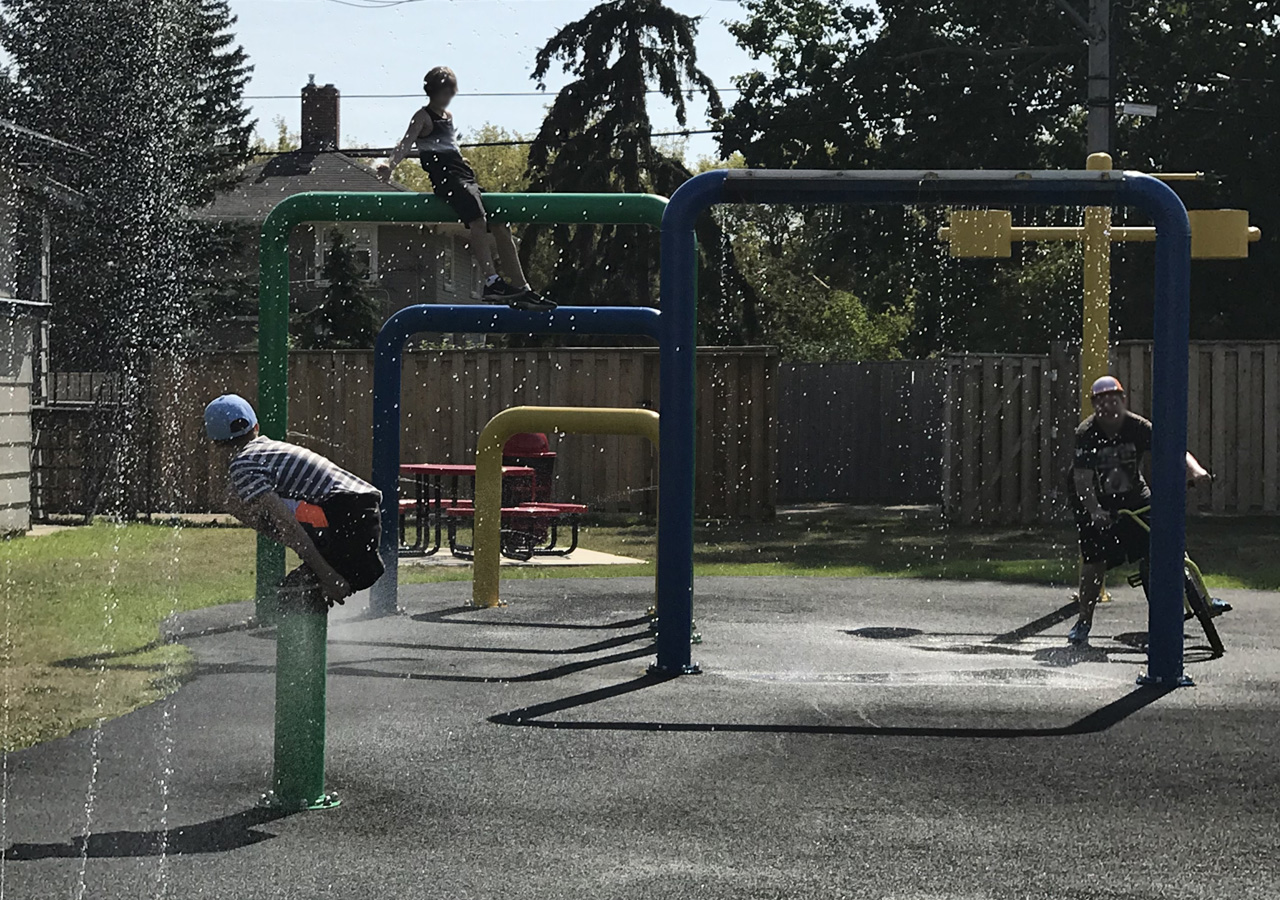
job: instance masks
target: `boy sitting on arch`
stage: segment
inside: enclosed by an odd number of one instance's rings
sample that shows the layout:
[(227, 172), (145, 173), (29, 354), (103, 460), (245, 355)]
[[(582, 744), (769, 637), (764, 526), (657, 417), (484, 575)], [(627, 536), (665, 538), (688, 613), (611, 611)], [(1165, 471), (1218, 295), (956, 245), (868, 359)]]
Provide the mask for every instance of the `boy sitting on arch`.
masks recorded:
[[(470, 247), (485, 277), (482, 299), (487, 302), (506, 304), (514, 308), (529, 310), (553, 310), (557, 305), (532, 290), (525, 276), (510, 229), (505, 223), (488, 223), (475, 172), (463, 157), (457, 141), (453, 117), (447, 108), (457, 92), (457, 77), (451, 69), (439, 65), (425, 74), (423, 86), (430, 102), (414, 114), (404, 135), (386, 162), (378, 168), (379, 177), (388, 182), (397, 166), (415, 143), (419, 152), (420, 162), (432, 182), (434, 193), (450, 206), (470, 231)], [(504, 271), (512, 282), (503, 281), (494, 263), (491, 241), (495, 246)]]

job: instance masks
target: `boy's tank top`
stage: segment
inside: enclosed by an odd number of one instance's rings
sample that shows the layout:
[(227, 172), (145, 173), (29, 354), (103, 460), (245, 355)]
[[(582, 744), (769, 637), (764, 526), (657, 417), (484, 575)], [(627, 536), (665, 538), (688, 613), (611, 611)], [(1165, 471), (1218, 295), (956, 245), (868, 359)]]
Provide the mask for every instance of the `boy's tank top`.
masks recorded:
[(420, 163), (435, 185), (449, 177), (474, 180), (474, 172), (465, 161), (456, 139), (456, 134), (452, 118), (439, 115), (427, 107), (432, 124), (431, 132), (418, 138), (415, 143), (420, 155)]

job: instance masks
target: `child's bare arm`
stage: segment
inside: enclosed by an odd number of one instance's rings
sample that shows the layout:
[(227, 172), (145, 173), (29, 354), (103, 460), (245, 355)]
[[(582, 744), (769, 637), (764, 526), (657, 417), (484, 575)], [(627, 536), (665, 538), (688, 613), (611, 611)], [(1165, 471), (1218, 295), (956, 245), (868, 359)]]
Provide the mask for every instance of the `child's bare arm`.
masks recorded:
[(389, 181), (392, 173), (399, 164), (406, 156), (410, 148), (419, 138), (431, 134), (433, 124), (428, 113), (425, 108), (418, 111), (412, 119), (404, 135), (389, 157), (387, 163), (379, 167), (379, 176), (385, 181)]
[(294, 517), (281, 498), (273, 492), (268, 492), (247, 503), (232, 497), (229, 503), (229, 511), (248, 526), (295, 551), (303, 562), (319, 577), (326, 599), (331, 602), (340, 602), (351, 593), (350, 585), (321, 555), (311, 538)]

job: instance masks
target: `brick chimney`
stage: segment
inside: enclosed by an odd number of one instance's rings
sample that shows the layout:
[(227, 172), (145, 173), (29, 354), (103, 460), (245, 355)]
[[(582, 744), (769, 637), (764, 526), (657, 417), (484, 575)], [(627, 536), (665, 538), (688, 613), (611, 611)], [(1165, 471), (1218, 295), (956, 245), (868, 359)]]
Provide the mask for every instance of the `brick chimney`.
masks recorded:
[(311, 74), (309, 84), (303, 88), (301, 94), (302, 119), (301, 132), (301, 145), (303, 150), (336, 150), (339, 145), (339, 134), (340, 92), (333, 84), (315, 85), (315, 76)]

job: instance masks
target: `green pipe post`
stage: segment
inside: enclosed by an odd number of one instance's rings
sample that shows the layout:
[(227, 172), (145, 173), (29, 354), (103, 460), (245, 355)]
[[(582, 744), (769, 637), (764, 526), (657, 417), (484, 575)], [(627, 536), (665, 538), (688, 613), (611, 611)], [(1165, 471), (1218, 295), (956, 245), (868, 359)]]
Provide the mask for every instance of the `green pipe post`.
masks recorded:
[(260, 533), (257, 537), (257, 553), (255, 607), (254, 622), (260, 626), (276, 625), (279, 620), (279, 613), (273, 600), (285, 567), (285, 547)]
[[(258, 414), (263, 435), (280, 440), (286, 439), (288, 414), (289, 239), (294, 227), (305, 222), (356, 222), (423, 223), (456, 222), (456, 214), (443, 200), (431, 194), (402, 192), (307, 192), (288, 197), (275, 207), (263, 224), (260, 241), (259, 368)], [(645, 194), (584, 194), (494, 193), (484, 195), (486, 211), (493, 221), (513, 223), (649, 225), (659, 229), (667, 198)], [(269, 541), (259, 539), (257, 563), (256, 619), (261, 625), (276, 622), (275, 588), (284, 574), (284, 551)]]
[(272, 791), (263, 798), (263, 806), (287, 810), (325, 809), (339, 805), (338, 798), (325, 790), (326, 675), (327, 669), (327, 614), (323, 600), (314, 608), (282, 612), (277, 631), (277, 661), (275, 707), (275, 737)]

